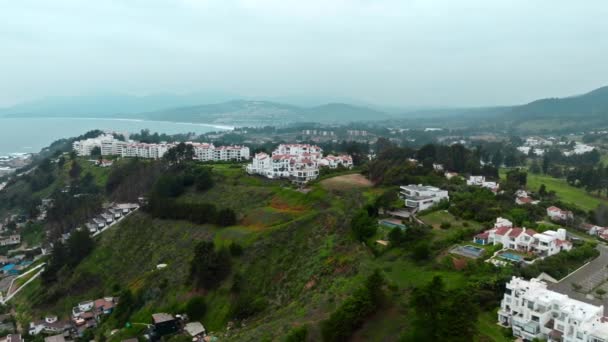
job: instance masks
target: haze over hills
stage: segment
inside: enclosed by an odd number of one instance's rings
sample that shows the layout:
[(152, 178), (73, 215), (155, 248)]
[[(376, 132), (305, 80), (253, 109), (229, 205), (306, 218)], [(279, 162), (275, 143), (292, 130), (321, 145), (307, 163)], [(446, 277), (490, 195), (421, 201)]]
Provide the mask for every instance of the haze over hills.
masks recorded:
[(542, 120), (562, 120), (561, 124), (569, 120), (574, 125), (603, 123), (608, 120), (608, 87), (602, 87), (585, 94), (562, 98), (550, 98), (537, 100), (523, 105), (470, 108), (419, 108), (383, 110), (378, 106), (355, 105), (335, 102), (313, 106), (304, 106), (275, 101), (242, 99), (235, 100), (230, 94), (216, 93), (185, 95), (154, 95), (141, 97), (125, 95), (111, 95), (68, 97), (57, 97), (22, 104), (0, 110), (0, 116), (13, 117), (115, 117), (181, 122), (216, 123), (237, 125), (252, 124), (262, 125), (269, 124), (282, 124), (298, 122), (333, 122), (378, 121), (398, 119), (419, 118), (431, 119), (439, 118), (478, 119), (509, 121), (520, 127), (526, 122)]

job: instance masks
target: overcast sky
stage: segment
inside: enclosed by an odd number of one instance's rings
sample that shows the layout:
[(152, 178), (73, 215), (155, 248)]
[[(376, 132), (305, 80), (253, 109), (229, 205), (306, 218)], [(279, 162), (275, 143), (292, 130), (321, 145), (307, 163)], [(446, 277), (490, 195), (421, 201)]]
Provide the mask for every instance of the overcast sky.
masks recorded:
[(446, 106), (509, 104), (521, 103), (543, 97), (563, 96), (584, 92), (608, 84), (608, 3), (604, 0), (573, 1), (551, 0), (457, 0), (343, 0), (105, 0), (101, 1), (63, 0), (0, 0), (0, 106), (53, 95), (75, 95), (115, 92), (135, 94), (223, 91), (248, 96), (278, 97), (291, 96), (351, 98), (358, 101), (385, 105), (416, 106), (423, 105)]

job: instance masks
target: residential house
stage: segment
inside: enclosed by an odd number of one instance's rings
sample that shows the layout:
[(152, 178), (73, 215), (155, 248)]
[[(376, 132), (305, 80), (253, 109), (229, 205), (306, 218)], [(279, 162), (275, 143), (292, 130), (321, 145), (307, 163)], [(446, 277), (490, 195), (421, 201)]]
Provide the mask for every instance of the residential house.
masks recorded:
[(526, 280), (522, 278), (514, 277), (506, 285), (505, 293), (498, 312), (498, 321), (500, 325), (511, 328), (513, 335), (528, 341), (536, 339), (552, 342), (608, 342), (608, 323), (604, 316), (604, 309), (602, 305), (597, 306), (569, 298), (567, 295), (555, 292), (547, 289), (547, 284), (537, 279)]
[(64, 334), (56, 334), (58, 335), (49, 336), (44, 338), (44, 342), (66, 342), (66, 340)]
[(98, 321), (101, 316), (110, 314), (117, 304), (117, 298), (111, 297), (105, 297), (100, 299), (84, 301), (73, 307), (72, 312), (72, 320), (77, 327), (81, 330), (81, 327), (87, 328), (96, 326)]
[(14, 234), (6, 237), (2, 237), (0, 240), (0, 246), (18, 245), (19, 244), (21, 243), (21, 236), (18, 234)]
[(408, 185), (406, 186), (401, 186), (400, 197), (404, 199), (405, 203), (405, 206), (414, 210), (421, 211), (428, 209), (439, 203), (443, 200), (449, 200), (448, 191), (435, 187), (423, 185)]
[(204, 337), (206, 333), (206, 331), (203, 325), (199, 322), (188, 322), (184, 327), (184, 331), (189, 335), (194, 338), (200, 337)]
[(179, 329), (179, 323), (177, 319), (171, 315), (166, 313), (156, 313), (152, 315), (154, 329), (155, 333), (159, 336), (163, 336), (171, 334), (177, 332)]
[(444, 167), (443, 164), (438, 164), (434, 163), (433, 165), (433, 169), (436, 171), (440, 172), (444, 171)]
[(486, 181), (486, 180), (485, 176), (470, 176), (468, 180), (467, 181), (467, 185), (472, 186), (474, 186), (486, 188), (495, 193), (499, 192), (499, 184), (496, 182)]
[(528, 204), (535, 205), (539, 204), (541, 202), (538, 200), (536, 200), (531, 197), (526, 195), (527, 196), (516, 196), (515, 203), (519, 205), (524, 205)]
[(24, 340), (20, 334), (8, 334), (8, 335), (2, 338), (0, 338), (0, 342), (24, 342)]
[(37, 335), (42, 332), (49, 334), (59, 334), (72, 329), (72, 325), (70, 322), (62, 321), (58, 320), (57, 316), (48, 316), (43, 320), (32, 322), (30, 322), (29, 331), (28, 329), (30, 335)]
[(531, 229), (515, 227), (509, 220), (499, 217), (496, 222), (493, 228), (475, 236), (473, 242), (483, 245), (491, 244), (496, 245), (500, 244), (505, 248), (526, 252), (534, 253), (541, 257), (554, 255), (562, 251), (567, 251), (571, 250), (573, 246), (571, 242), (567, 240), (567, 235), (566, 230), (561, 228), (556, 231), (548, 230), (542, 233), (538, 233)]
[(555, 206), (550, 206), (552, 207), (547, 208), (547, 214), (551, 220), (556, 221), (566, 221), (574, 218), (573, 212), (569, 211), (563, 210)]

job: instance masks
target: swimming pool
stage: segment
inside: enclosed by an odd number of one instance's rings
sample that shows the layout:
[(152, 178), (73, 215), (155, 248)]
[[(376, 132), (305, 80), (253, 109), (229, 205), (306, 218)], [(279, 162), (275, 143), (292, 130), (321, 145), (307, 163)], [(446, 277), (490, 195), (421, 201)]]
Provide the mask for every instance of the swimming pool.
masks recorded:
[(380, 225), (390, 228), (395, 228), (406, 229), (407, 227), (403, 224), (388, 220), (384, 219), (386, 220), (381, 220), (379, 221)]
[(523, 261), (523, 257), (522, 257), (519, 255), (508, 252), (505, 252), (498, 255), (502, 258), (510, 261), (519, 262)]
[(466, 246), (458, 246), (454, 248), (450, 251), (451, 253), (456, 254), (470, 258), (477, 258), (481, 256), (485, 251), (481, 248), (469, 245), (464, 245)]

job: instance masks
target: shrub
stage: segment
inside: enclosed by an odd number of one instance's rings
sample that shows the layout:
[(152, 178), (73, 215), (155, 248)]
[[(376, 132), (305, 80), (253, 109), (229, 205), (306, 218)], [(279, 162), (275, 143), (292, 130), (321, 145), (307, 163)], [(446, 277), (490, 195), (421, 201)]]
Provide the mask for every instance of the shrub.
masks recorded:
[(202, 319), (206, 312), (207, 307), (203, 297), (199, 296), (191, 298), (187, 303), (185, 311), (190, 319), (194, 320), (198, 320)]
[(441, 229), (448, 229), (452, 227), (450, 226), (452, 226), (450, 222), (447, 222), (445, 221), (441, 223), (440, 226)]
[(285, 338), (284, 341), (287, 342), (302, 342), (306, 341), (306, 338), (308, 334), (308, 326), (304, 326), (297, 327), (292, 329)]
[(243, 247), (239, 244), (235, 242), (232, 242), (229, 246), (229, 250), (232, 256), (233, 256), (237, 257), (242, 255), (243, 253)]

